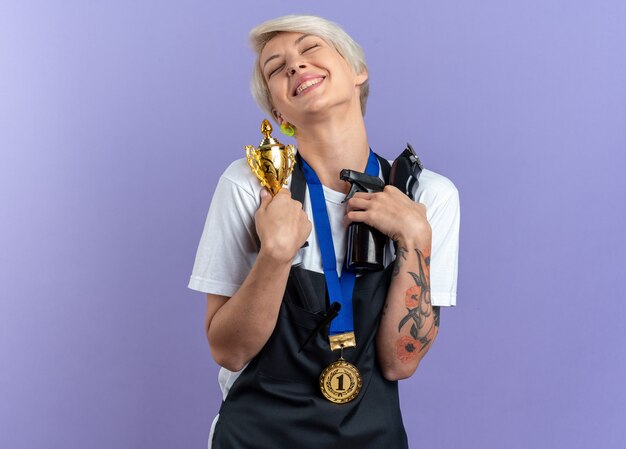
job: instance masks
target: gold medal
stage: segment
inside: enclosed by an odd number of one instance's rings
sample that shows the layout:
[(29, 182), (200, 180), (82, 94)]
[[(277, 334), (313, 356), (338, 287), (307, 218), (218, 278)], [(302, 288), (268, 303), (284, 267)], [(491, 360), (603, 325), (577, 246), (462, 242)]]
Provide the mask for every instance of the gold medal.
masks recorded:
[(340, 358), (339, 360), (331, 364), (324, 370), (320, 376), (320, 388), (324, 396), (330, 401), (337, 404), (341, 404), (349, 402), (356, 398), (359, 393), (362, 386), (362, 378), (357, 368), (353, 365)]
[(362, 386), (362, 378), (357, 368), (353, 365), (343, 359), (343, 349), (349, 347), (356, 347), (356, 342), (354, 332), (350, 332), (337, 335), (333, 335), (329, 337), (331, 350), (341, 350), (341, 355), (338, 361), (330, 364), (322, 373), (319, 380), (321, 390), (326, 399), (337, 404), (343, 404), (352, 401), (359, 393)]

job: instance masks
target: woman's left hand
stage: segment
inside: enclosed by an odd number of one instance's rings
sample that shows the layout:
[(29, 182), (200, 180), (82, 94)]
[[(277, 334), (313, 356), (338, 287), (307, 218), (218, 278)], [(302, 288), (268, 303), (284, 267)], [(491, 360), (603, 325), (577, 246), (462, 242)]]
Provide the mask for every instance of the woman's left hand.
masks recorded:
[(347, 203), (347, 210), (346, 217), (349, 222), (362, 222), (375, 228), (406, 248), (430, 248), (432, 233), (430, 225), (427, 220), (425, 205), (416, 203), (394, 186), (386, 186), (382, 192), (372, 193), (357, 192)]

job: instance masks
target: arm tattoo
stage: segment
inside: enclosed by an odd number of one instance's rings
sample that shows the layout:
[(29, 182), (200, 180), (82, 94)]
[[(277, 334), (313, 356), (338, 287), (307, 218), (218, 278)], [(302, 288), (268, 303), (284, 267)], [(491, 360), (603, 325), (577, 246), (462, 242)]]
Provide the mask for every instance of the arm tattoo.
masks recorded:
[(406, 259), (406, 255), (408, 252), (407, 248), (399, 247), (397, 251), (395, 262), (392, 274), (392, 277), (396, 277), (398, 275), (403, 264)]
[[(412, 360), (432, 342), (436, 331), (439, 325), (439, 307), (431, 307), (430, 294), (430, 284), (429, 275), (430, 257), (424, 257), (422, 253), (416, 249), (419, 272), (417, 273), (411, 272), (407, 273), (412, 277), (415, 284), (406, 291), (405, 296), (405, 305), (407, 309), (407, 313), (399, 323), (398, 330), (400, 333), (406, 324), (410, 324), (409, 336), (405, 335), (400, 337), (397, 342), (397, 354), (399, 359), (403, 362), (408, 362)], [(430, 326), (426, 331), (423, 329), (432, 313), (433, 317)]]

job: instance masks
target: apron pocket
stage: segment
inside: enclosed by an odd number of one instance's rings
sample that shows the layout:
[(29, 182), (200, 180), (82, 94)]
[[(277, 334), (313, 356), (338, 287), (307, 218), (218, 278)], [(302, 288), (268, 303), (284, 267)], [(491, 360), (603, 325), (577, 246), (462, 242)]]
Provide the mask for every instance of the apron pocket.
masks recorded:
[[(281, 308), (276, 327), (269, 341), (263, 349), (262, 357), (259, 362), (259, 373), (272, 378), (298, 382), (316, 383), (321, 372), (325, 366), (336, 359), (330, 351), (328, 341), (324, 339), (326, 332), (326, 326), (315, 331), (324, 320), (323, 316), (308, 311), (287, 302), (283, 302)], [(313, 332), (314, 334), (305, 346), (299, 351), (300, 347)]]

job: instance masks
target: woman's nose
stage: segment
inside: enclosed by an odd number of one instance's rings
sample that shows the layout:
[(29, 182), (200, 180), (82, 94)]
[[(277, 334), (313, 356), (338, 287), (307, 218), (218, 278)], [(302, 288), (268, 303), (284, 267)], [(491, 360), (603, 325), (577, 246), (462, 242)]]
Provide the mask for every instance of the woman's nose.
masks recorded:
[(293, 75), (297, 73), (297, 71), (302, 69), (306, 68), (306, 65), (304, 64), (299, 64), (296, 66), (289, 67), (287, 71), (289, 75)]

